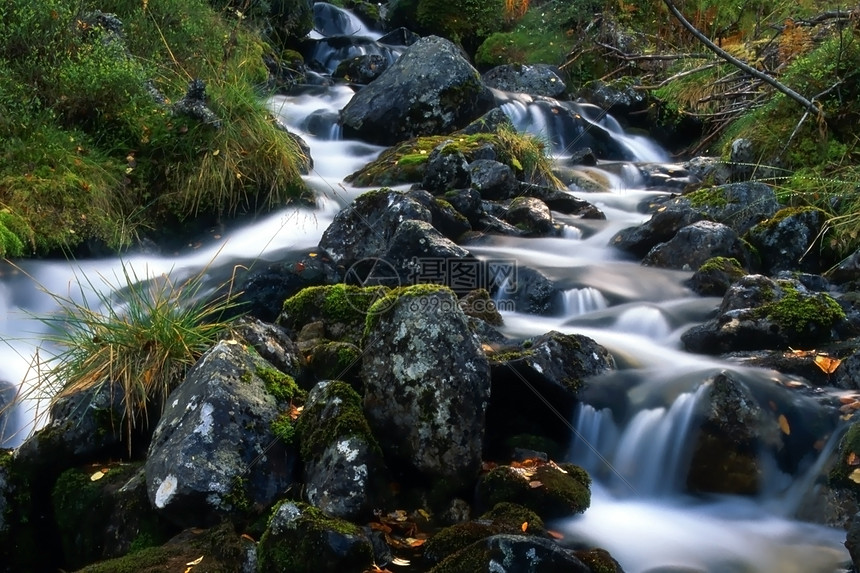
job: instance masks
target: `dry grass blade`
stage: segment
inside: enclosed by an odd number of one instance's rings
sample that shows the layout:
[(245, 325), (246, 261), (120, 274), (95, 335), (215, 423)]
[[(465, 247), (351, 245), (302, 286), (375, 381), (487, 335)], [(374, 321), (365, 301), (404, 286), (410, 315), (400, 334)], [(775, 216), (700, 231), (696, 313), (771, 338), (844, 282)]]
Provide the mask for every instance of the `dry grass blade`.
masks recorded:
[[(205, 269), (178, 283), (168, 274), (153, 278), (142, 276), (124, 262), (119, 275), (112, 281), (100, 275), (101, 286), (88, 277), (78, 278), (76, 296), (53, 293), (39, 285), (40, 289), (53, 298), (60, 310), (55, 314), (36, 318), (51, 328), (46, 340), (58, 348), (58, 352), (48, 359), (25, 399), (50, 397), (52, 405), (62, 398), (76, 393), (97, 390), (107, 383), (112, 395), (120, 396), (123, 406), (123, 422), (127, 444), (130, 452), (133, 429), (150, 419), (150, 408), (161, 410), (168, 395), (182, 380), (185, 373), (227, 328), (235, 312), (224, 314), (236, 306), (234, 293), (209, 298), (204, 288)], [(221, 292), (227, 284), (214, 290)]]

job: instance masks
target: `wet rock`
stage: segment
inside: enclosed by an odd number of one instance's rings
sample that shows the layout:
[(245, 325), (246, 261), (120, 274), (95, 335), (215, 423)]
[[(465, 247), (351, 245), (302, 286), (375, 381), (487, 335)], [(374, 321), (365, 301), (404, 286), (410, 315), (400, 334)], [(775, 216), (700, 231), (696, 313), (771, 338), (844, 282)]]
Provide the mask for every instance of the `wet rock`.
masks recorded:
[(472, 189), (460, 189), (450, 191), (445, 193), (444, 197), (454, 209), (462, 215), (469, 221), (470, 225), (474, 227), (485, 213), (479, 191)]
[(837, 284), (849, 283), (860, 280), (860, 250), (857, 250), (824, 273), (828, 279)]
[(450, 145), (451, 141), (445, 141), (434, 148), (428, 156), (421, 187), (431, 193), (438, 194), (443, 193), (451, 189), (459, 189), (468, 188), (470, 184), (470, 174), (465, 156)]
[(605, 214), (598, 208), (589, 202), (579, 198), (568, 192), (548, 187), (521, 182), (518, 191), (518, 196), (530, 197), (538, 199), (544, 203), (553, 211), (576, 216), (586, 219), (592, 219), (605, 220)]
[(544, 520), (561, 518), (584, 512), (590, 506), (590, 478), (583, 468), (567, 463), (559, 465), (549, 462), (526, 468), (507, 466), (499, 466), (491, 470), (480, 479), (477, 490), (477, 503), (479, 507), (491, 508), (499, 503), (506, 502), (519, 504), (533, 511)]
[(685, 201), (674, 201), (665, 205), (654, 213), (649, 220), (641, 225), (624, 229), (615, 234), (610, 241), (610, 245), (629, 253), (639, 258), (646, 256), (650, 250), (662, 243), (669, 241), (683, 228), (704, 219), (704, 214), (690, 207), (689, 203)]
[[(180, 526), (212, 525), (229, 516), (242, 515), (248, 508), (269, 506), (292, 481), (295, 455), (273, 436), (271, 426), (282, 410), (272, 392), (279, 378), (270, 364), (234, 341), (221, 341), (207, 352), (189, 372), (185, 380), (166, 400), (166, 408), (155, 430), (145, 465), (148, 497), (160, 514)], [(289, 379), (282, 375), (284, 386), (289, 386)]]
[(642, 265), (685, 270), (697, 269), (709, 259), (718, 256), (732, 258), (742, 261), (747, 261), (749, 256), (745, 247), (735, 231), (728, 226), (710, 221), (699, 221), (680, 229), (674, 237), (668, 241), (657, 245), (648, 252), (642, 261)]
[(565, 93), (566, 89), (565, 83), (558, 73), (557, 68), (546, 64), (523, 65), (519, 64), (506, 64), (490, 69), (481, 76), (485, 84), (489, 87), (509, 92), (522, 93), (533, 95), (539, 95), (557, 98)]
[(764, 428), (772, 429), (771, 434), (779, 430), (766, 415), (742, 382), (724, 372), (719, 374), (711, 381), (707, 412), (696, 440), (687, 477), (687, 487), (694, 492), (728, 493), (750, 495), (758, 492), (761, 486), (762, 469), (759, 465), (758, 456), (762, 443), (760, 434)]
[(457, 303), (467, 316), (481, 320), (491, 326), (502, 326), (503, 320), (495, 303), (490, 296), (486, 289), (476, 289), (462, 295)]
[(471, 161), (468, 166), (472, 188), (479, 192), (481, 197), (488, 200), (505, 200), (516, 196), (519, 189), (519, 183), (513, 171), (509, 166), (494, 160), (479, 160)]
[[(278, 317), (278, 323), (294, 330), (299, 331), (311, 324), (318, 324), (320, 328), (319, 336), (326, 341), (338, 341), (359, 345), (364, 332), (366, 316), (372, 304), (387, 294), (387, 288), (382, 286), (361, 287), (339, 283), (339, 284), (306, 288), (284, 302), (282, 314)], [(301, 338), (308, 341), (309, 337), (301, 333)]]
[(358, 391), (363, 390), (360, 377), (361, 349), (356, 345), (350, 342), (330, 341), (322, 339), (316, 339), (305, 345), (308, 368), (314, 380), (318, 381), (333, 380), (339, 380), (345, 382)]
[(471, 230), (471, 224), (464, 214), (460, 213), (452, 204), (442, 197), (435, 197), (428, 192), (420, 189), (414, 189), (407, 192), (407, 196), (415, 200), (427, 208), (431, 214), (432, 226), (449, 239), (456, 242), (463, 234)]
[(297, 346), (292, 340), (288, 331), (281, 326), (264, 322), (250, 317), (242, 317), (233, 324), (234, 333), (251, 346), (266, 360), (272, 364), (277, 370), (298, 378), (304, 365), (304, 360)]
[(516, 197), (509, 205), (505, 215), (505, 220), (523, 231), (526, 236), (545, 236), (557, 233), (549, 207), (541, 200), (531, 197)]
[(860, 513), (856, 513), (849, 523), (848, 528), (845, 545), (849, 552), (855, 570), (860, 570)]
[(388, 59), (379, 54), (368, 54), (341, 61), (333, 74), (333, 77), (342, 78), (348, 81), (359, 84), (367, 84), (379, 77), (389, 65)]
[(373, 308), (386, 310), (373, 314), (367, 332), (362, 375), (365, 384), (364, 409), (375, 435), (386, 436), (386, 440), (381, 444), (390, 465), (421, 474), (426, 479), (441, 481), (439, 487), (453, 491), (473, 483), (480, 468), (485, 414), (490, 392), (489, 365), (477, 339), (470, 329), (468, 320), (459, 307), (455, 295), (450, 290), (431, 285), (420, 285), (397, 291)]
[(362, 411), (361, 397), (349, 385), (339, 381), (322, 381), (310, 391), (302, 414), (298, 419), (296, 430), (301, 446), (301, 453), (305, 466), (304, 492), (309, 503), (331, 516), (356, 522), (367, 520), (372, 516), (372, 510), (380, 505), (382, 492), (387, 488), (388, 480), (380, 448), (372, 434)]
[(341, 265), (347, 268), (364, 259), (379, 257), (388, 250), (389, 242), (403, 221), (412, 220), (431, 222), (433, 217), (428, 209), (404, 193), (387, 189), (381, 189), (362, 194), (347, 208), (339, 212), (322, 236), (319, 245), (337, 265)]
[(738, 235), (742, 236), (751, 228), (762, 221), (771, 218), (781, 207), (772, 188), (764, 183), (756, 182), (741, 182), (700, 189), (689, 193), (678, 199), (688, 201), (692, 207), (703, 212), (708, 219), (727, 225), (736, 231)]
[(580, 91), (578, 96), (603, 109), (614, 117), (627, 124), (632, 123), (629, 117), (631, 113), (644, 111), (649, 106), (649, 99), (645, 90), (636, 90), (634, 85), (626, 77), (623, 81), (607, 82), (597, 80), (588, 82)]
[(238, 289), (240, 293), (236, 299), (237, 309), (245, 312), (249, 315), (266, 322), (274, 322), (281, 311), (283, 301), (307, 287), (341, 282), (343, 278), (343, 271), (337, 269), (334, 263), (325, 253), (313, 252), (301, 255), (294, 260), (275, 263), (254, 268), (240, 279)]
[(724, 296), (729, 286), (747, 274), (737, 259), (724, 257), (715, 257), (709, 259), (699, 267), (687, 283), (693, 291), (703, 296)]
[(562, 548), (553, 541), (522, 535), (495, 535), (477, 542), (451, 556), (429, 571), (433, 573), (457, 573), (467, 571), (497, 571), (501, 573), (552, 573), (564, 571), (566, 573), (592, 573), (592, 569), (587, 566), (569, 551)]
[[(563, 443), (570, 439), (570, 432), (564, 420), (571, 419), (580, 392), (586, 384), (586, 379), (612, 370), (616, 367), (612, 355), (603, 347), (587, 336), (552, 331), (514, 346), (501, 346), (489, 355), (492, 380), (492, 399), (487, 414), (487, 423), (492, 441), (486, 446), (501, 458), (511, 454), (505, 450), (507, 439), (518, 434), (530, 434), (548, 437)], [(547, 404), (537, 396), (544, 398), (560, 413), (561, 420), (548, 415)]]
[(724, 160), (718, 157), (699, 156), (691, 159), (683, 163), (683, 167), (698, 180), (717, 185), (723, 185), (730, 182), (731, 178), (731, 170)]
[(818, 249), (812, 246), (819, 238), (821, 230), (827, 219), (825, 212), (815, 208), (786, 208), (779, 211), (771, 218), (752, 227), (747, 234), (747, 239), (757, 250), (760, 257), (762, 272), (772, 275), (782, 271), (797, 271), (815, 273), (821, 271), (821, 261)]
[[(428, 282), (450, 286), (456, 290), (461, 290), (452, 279), (456, 278), (450, 271), (453, 261), (475, 260), (469, 252), (445, 237), (428, 222), (411, 220), (403, 222), (391, 240), (383, 258), (397, 273), (399, 280), (395, 286)], [(477, 276), (476, 281), (466, 284), (466, 290), (471, 290), (480, 284)]]
[(733, 284), (726, 292), (716, 317), (685, 332), (680, 339), (688, 351), (715, 354), (742, 350), (798, 348), (814, 345), (833, 339), (835, 329), (844, 321), (845, 313), (837, 302), (826, 293), (811, 292), (798, 281), (785, 279), (776, 281), (760, 275), (748, 275)]
[(421, 37), (408, 29), (403, 27), (398, 28), (390, 31), (377, 40), (378, 43), (396, 46), (409, 46), (418, 41)]
[(265, 532), (258, 543), (258, 573), (300, 573), (310, 571), (336, 571), (346, 573), (360, 573), (371, 568), (373, 561), (373, 546), (363, 530), (347, 521), (327, 516), (319, 510), (304, 503), (286, 501), (275, 507)]
[[(506, 310), (529, 314), (534, 314), (548, 316), (561, 314), (563, 307), (563, 298), (562, 291), (547, 277), (539, 271), (528, 267), (516, 267), (513, 275), (502, 281), (494, 284), (490, 291), (495, 300)], [(502, 280), (506, 277), (497, 277)]]
[(493, 107), (492, 95), (481, 82), (479, 74), (450, 41), (434, 36), (430, 36), (417, 41), (388, 69), (354, 96), (341, 112), (345, 135), (384, 145), (390, 145), (416, 136), (448, 133), (464, 126)]
[(731, 178), (735, 181), (745, 181), (749, 179), (753, 173), (756, 167), (756, 158), (752, 141), (742, 138), (732, 141), (730, 149), (730, 162)]

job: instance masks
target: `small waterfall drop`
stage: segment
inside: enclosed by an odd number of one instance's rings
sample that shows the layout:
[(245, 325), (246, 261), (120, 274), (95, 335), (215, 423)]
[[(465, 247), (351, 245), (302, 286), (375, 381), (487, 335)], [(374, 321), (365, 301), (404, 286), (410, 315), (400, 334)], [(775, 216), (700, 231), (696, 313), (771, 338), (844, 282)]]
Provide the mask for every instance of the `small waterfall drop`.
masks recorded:
[(577, 316), (591, 312), (607, 308), (609, 303), (605, 297), (598, 289), (591, 287), (584, 287), (582, 288), (575, 288), (564, 291), (564, 305), (566, 314), (570, 316)]

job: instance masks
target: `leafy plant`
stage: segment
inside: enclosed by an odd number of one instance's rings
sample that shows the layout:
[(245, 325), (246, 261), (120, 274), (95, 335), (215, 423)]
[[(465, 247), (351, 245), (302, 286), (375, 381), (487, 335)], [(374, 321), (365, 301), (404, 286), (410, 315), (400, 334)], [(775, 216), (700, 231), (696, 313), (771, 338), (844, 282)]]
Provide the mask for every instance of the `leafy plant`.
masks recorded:
[(132, 433), (139, 423), (147, 423), (150, 408), (161, 410), (167, 397), (183, 378), (186, 372), (229, 326), (225, 312), (236, 307), (231, 294), (208, 297), (204, 287), (205, 268), (189, 278), (178, 282), (168, 274), (152, 279), (140, 276), (128, 264), (123, 263), (118, 285), (101, 275), (102, 285), (95, 284), (88, 276), (75, 281), (79, 289), (76, 296), (47, 292), (61, 308), (58, 313), (38, 318), (51, 329), (45, 339), (60, 350), (39, 371), (36, 383), (24, 399), (50, 397), (51, 403), (72, 394), (109, 385), (113, 395), (121, 396), (126, 436), (130, 450)]

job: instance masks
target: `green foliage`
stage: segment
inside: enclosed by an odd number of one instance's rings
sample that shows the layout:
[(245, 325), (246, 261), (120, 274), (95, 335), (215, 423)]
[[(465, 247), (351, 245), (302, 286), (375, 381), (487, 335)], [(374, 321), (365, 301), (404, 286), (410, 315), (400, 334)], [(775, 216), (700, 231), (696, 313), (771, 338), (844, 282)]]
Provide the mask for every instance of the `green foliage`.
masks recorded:
[(505, 0), (419, 0), (417, 7), (417, 20), (420, 26), (429, 33), (436, 34), (461, 43), (472, 43), (475, 39), (484, 38), (493, 33), (501, 30), (505, 23), (504, 15), (505, 11)]
[[(276, 125), (256, 88), (268, 79), (262, 56), (267, 48), (256, 31), (233, 9), (214, 10), (205, 0), (115, 0), (78, 2), (9, 0), (0, 7), (0, 130), (5, 141), (0, 156), (0, 210), (17, 216), (17, 225), (1, 224), (23, 243), (19, 247), (6, 231), (0, 231), (0, 241), (10, 256), (55, 253), (94, 239), (119, 251), (159, 224), (201, 216), (217, 217), (278, 207), (307, 193), (298, 170), (305, 160), (296, 142)], [(220, 120), (221, 129), (171, 113), (171, 103), (183, 97), (191, 78), (206, 81), (209, 107)], [(108, 14), (115, 14), (122, 23), (116, 30)]]
[(46, 338), (61, 350), (47, 362), (50, 368), (42, 369), (28, 397), (38, 399), (46, 397), (53, 402), (71, 394), (108, 384), (113, 393), (122, 397), (127, 440), (130, 450), (132, 431), (136, 425), (149, 419), (148, 409), (153, 406), (160, 410), (169, 394), (183, 378), (186, 372), (229, 326), (220, 317), (234, 306), (229, 296), (203, 299), (203, 271), (177, 284), (168, 274), (148, 281), (126, 265), (122, 266), (122, 276), (111, 280), (101, 276), (103, 285), (94, 284), (90, 279), (81, 278), (78, 296), (47, 292), (60, 307), (61, 313), (40, 318), (52, 331)]
[(557, 65), (562, 63), (572, 44), (571, 37), (585, 24), (591, 21), (594, 13), (599, 12), (603, 3), (596, 0), (577, 0), (571, 1), (552, 0), (538, 4), (534, 3), (512, 30), (493, 33), (479, 46), (475, 56), (477, 66), (489, 67), (505, 64), (522, 64), (545, 63)]

